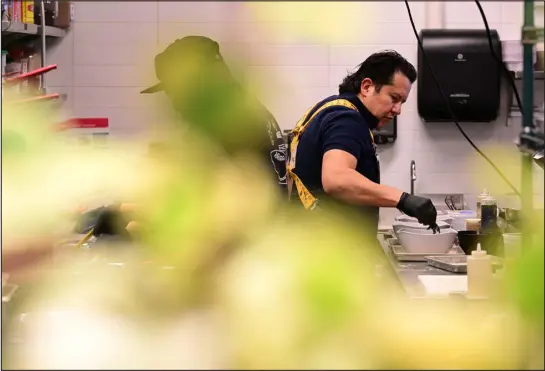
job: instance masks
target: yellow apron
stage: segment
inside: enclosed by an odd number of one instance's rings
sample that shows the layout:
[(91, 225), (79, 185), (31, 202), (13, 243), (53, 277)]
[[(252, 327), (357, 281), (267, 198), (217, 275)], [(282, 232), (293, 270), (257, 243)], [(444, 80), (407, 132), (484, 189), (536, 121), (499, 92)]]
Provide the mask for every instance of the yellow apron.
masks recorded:
[[(316, 115), (324, 109), (334, 106), (343, 106), (358, 111), (355, 105), (345, 99), (337, 99), (324, 104), (315, 111), (312, 116), (308, 117), (309, 113), (317, 106), (315, 106), (308, 110), (302, 118), (297, 122), (296, 126), (292, 132), (293, 139), (292, 137), (290, 144), (290, 148), (289, 159), (287, 164), (288, 180), (288, 196), (290, 200), (294, 182), (301, 201), (306, 210), (313, 210), (317, 205), (318, 200), (307, 188), (303, 183), (300, 178), (296, 175), (294, 171), (296, 167), (296, 153), (300, 137), (307, 127), (309, 123), (313, 120)], [(371, 138), (374, 145), (374, 140), (372, 132), (370, 130)]]

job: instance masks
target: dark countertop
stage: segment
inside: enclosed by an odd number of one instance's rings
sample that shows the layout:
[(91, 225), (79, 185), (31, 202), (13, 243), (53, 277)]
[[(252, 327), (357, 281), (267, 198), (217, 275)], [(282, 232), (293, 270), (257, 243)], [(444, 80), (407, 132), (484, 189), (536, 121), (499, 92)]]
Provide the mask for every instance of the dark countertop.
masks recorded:
[(381, 247), (384, 251), (391, 266), (404, 289), (411, 298), (428, 298), (424, 289), (418, 279), (418, 275), (456, 275), (456, 273), (452, 273), (441, 269), (430, 266), (425, 262), (399, 262), (392, 252), (384, 238), (383, 234), (379, 234), (377, 238)]

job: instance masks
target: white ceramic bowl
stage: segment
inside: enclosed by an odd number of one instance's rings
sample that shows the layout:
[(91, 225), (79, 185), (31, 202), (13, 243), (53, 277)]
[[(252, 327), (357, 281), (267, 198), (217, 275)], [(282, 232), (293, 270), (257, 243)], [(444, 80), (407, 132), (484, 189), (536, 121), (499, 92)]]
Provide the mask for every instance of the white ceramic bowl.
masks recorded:
[(396, 234), (397, 237), (400, 243), (408, 253), (427, 254), (445, 254), (451, 249), (455, 241), (457, 233), (454, 229), (444, 229), (439, 233), (433, 234), (433, 231), (429, 230), (408, 230), (401, 228)]
[[(398, 221), (393, 223), (392, 224), (392, 228), (395, 234), (397, 234), (398, 230), (402, 229), (419, 231), (420, 230), (425, 230), (430, 227), (424, 225), (417, 222), (406, 222)], [(437, 224), (440, 229), (449, 229), (451, 226), (447, 223), (441, 221), (437, 221)]]

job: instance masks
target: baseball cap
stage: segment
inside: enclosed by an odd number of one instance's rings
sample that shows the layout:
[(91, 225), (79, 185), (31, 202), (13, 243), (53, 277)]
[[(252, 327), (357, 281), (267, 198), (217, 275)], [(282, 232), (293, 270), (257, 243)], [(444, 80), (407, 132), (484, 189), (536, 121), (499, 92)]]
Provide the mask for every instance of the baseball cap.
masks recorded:
[(155, 57), (155, 72), (157, 77), (160, 82), (142, 91), (141, 94), (146, 94), (155, 93), (163, 90), (162, 81), (166, 78), (167, 68), (168, 64), (180, 62), (181, 63), (190, 56), (202, 59), (203, 63), (223, 61), (222, 57), (219, 50), (219, 44), (215, 41), (209, 38), (202, 36), (187, 36), (177, 40), (171, 44), (161, 53)]

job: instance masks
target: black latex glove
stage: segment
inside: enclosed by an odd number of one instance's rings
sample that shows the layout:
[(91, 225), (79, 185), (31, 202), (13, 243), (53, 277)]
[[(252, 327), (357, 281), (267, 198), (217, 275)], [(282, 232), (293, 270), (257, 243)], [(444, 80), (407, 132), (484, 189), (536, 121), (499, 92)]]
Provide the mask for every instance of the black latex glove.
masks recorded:
[(79, 234), (86, 234), (92, 229), (93, 229), (97, 222), (101, 213), (107, 207), (101, 207), (85, 212), (78, 216), (76, 220), (76, 224), (74, 228), (74, 233)]
[(397, 208), (408, 216), (415, 217), (420, 223), (428, 226), (436, 232), (437, 227), (436, 221), (437, 219), (437, 211), (430, 199), (418, 196), (408, 194), (404, 192), (401, 197), (398, 203)]
[(128, 231), (125, 229), (128, 223), (120, 211), (118, 206), (114, 205), (110, 205), (112, 206), (105, 207), (100, 210), (95, 224), (93, 230), (93, 235), (97, 237), (101, 235), (114, 235), (119, 236), (128, 237)]

